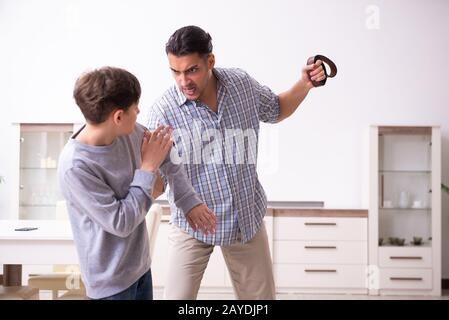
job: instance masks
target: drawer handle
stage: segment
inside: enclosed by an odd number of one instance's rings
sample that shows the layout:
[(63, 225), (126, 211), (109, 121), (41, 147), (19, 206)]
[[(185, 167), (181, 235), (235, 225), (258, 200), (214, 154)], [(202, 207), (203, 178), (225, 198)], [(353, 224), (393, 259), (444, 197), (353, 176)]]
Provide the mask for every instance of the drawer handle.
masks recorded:
[(335, 246), (304, 246), (305, 249), (337, 249), (337, 247)]
[(311, 222), (305, 222), (304, 224), (307, 226), (335, 226), (338, 224), (334, 223), (327, 223)]
[(421, 260), (424, 259), (420, 256), (390, 256), (390, 259), (395, 260)]
[(305, 269), (305, 272), (310, 273), (335, 273), (338, 271), (334, 269)]
[(390, 280), (395, 281), (421, 281), (424, 279), (420, 277), (390, 277)]

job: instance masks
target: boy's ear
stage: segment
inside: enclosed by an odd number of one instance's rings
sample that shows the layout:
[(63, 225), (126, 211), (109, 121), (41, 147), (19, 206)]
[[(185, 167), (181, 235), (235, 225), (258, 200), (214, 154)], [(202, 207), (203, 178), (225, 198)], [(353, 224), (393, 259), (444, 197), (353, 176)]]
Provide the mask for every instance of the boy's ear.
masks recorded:
[(119, 125), (121, 122), (123, 116), (124, 110), (122, 109), (117, 109), (112, 113), (112, 117), (114, 124)]

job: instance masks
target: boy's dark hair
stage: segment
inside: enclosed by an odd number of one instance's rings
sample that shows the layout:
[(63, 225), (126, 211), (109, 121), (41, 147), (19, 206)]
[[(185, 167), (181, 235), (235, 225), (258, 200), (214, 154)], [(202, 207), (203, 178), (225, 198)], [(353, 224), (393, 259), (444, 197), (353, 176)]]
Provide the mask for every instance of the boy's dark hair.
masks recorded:
[(119, 109), (127, 111), (130, 106), (139, 101), (141, 93), (141, 88), (138, 79), (131, 73), (123, 69), (111, 67), (104, 67), (83, 74), (77, 79), (74, 90), (73, 95), (77, 104), (81, 110), (87, 122), (98, 124), (105, 121), (112, 111)]
[(186, 26), (175, 31), (173, 35), (169, 39), (166, 45), (166, 54), (170, 53), (176, 56), (182, 56), (194, 53), (197, 53), (202, 56), (206, 56), (211, 53), (213, 48), (210, 35), (202, 29), (196, 26)]

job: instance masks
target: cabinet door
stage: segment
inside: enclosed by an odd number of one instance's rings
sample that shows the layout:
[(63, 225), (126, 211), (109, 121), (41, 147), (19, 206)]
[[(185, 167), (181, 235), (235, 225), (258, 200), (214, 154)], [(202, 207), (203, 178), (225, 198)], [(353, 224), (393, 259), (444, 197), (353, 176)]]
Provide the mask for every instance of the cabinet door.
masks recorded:
[(432, 264), (432, 247), (380, 247), (379, 250), (379, 267), (398, 268), (431, 268)]
[(274, 243), (274, 263), (294, 263), (303, 264), (307, 263), (314, 264), (367, 264), (367, 241), (302, 241), (276, 240)]
[(428, 290), (432, 289), (432, 269), (412, 269), (388, 268), (380, 270), (380, 289), (421, 290)]
[(154, 251), (152, 257), (152, 261), (151, 265), (153, 284), (154, 287), (164, 287), (167, 275), (168, 263), (168, 228), (169, 226), (167, 221), (161, 221), (159, 227), (156, 241), (154, 247)]
[(432, 246), (432, 169), (432, 132), (430, 127), (407, 129), (399, 127), (380, 127), (378, 137), (378, 161), (379, 165), (378, 180), (378, 200), (379, 224), (378, 229), (380, 244), (399, 247), (411, 245), (420, 245)]
[(59, 190), (57, 175), (57, 168), (59, 156), (61, 151), (74, 131), (74, 124), (20, 124), (20, 131), (19, 189), (19, 219), (34, 220), (63, 219), (67, 219), (67, 214), (65, 202)]
[(367, 271), (366, 266), (362, 265), (332, 265), (324, 264), (326, 265), (315, 264), (311, 265), (299, 264), (274, 264), (275, 279), (277, 287), (282, 288), (340, 288), (344, 289), (355, 288), (366, 288), (366, 279)]
[(342, 240), (367, 241), (367, 223), (366, 218), (345, 218), (341, 217), (335, 218), (311, 217), (280, 217), (274, 219), (274, 229), (273, 240), (280, 240)]
[[(379, 266), (381, 271), (381, 289), (395, 289), (383, 291), (389, 294), (406, 294), (408, 289), (418, 289), (429, 290), (425, 294), (440, 295), (441, 279), (441, 135), (439, 126), (372, 126), (371, 130), (370, 151), (370, 200), (369, 227), (370, 231), (369, 264), (373, 266)], [(372, 294), (378, 294), (380, 290), (373, 290)]]

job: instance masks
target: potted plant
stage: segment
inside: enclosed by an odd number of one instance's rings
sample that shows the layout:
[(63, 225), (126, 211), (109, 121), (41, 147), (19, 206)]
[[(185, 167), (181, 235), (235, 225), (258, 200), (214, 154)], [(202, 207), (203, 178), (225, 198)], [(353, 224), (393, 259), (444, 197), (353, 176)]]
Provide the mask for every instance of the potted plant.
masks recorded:
[(442, 190), (449, 194), (449, 187), (442, 183), (441, 186)]

